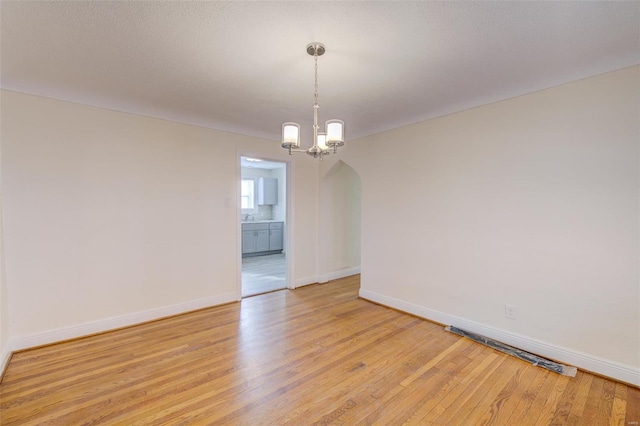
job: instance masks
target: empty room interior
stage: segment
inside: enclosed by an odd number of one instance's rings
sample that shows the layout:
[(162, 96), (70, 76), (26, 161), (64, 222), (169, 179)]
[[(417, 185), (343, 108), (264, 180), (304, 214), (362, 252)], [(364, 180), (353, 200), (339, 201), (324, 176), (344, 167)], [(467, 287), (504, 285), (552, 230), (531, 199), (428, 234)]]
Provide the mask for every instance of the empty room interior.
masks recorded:
[(535, 425), (638, 425), (640, 421), (640, 1), (514, 2), (318, 2), (0, 1), (0, 425), (340, 424)]

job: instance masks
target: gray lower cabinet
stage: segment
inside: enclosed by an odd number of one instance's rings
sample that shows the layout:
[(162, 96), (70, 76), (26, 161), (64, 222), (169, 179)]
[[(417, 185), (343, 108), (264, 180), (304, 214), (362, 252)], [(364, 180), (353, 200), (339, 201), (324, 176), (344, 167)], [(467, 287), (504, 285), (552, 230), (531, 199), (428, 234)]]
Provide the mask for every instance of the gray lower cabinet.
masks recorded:
[(279, 251), (283, 250), (283, 222), (273, 222), (269, 223), (242, 223), (242, 254), (257, 254), (262, 252)]
[(268, 225), (270, 226), (269, 231), (269, 251), (282, 250), (283, 248), (283, 222), (273, 222)]

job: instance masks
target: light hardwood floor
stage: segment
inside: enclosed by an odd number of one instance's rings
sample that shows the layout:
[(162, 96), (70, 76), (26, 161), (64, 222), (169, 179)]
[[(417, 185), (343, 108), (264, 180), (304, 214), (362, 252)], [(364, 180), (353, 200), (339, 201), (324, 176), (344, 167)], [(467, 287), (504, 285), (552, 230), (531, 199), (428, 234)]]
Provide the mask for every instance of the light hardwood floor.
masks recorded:
[(354, 276), (325, 284), (269, 293), (226, 305), (82, 339), (14, 354), (0, 389), (0, 424), (5, 425), (72, 425), (89, 424), (148, 425), (235, 424), (339, 424), (538, 425), (565, 424), (634, 426), (640, 419), (640, 390), (582, 372), (573, 378), (558, 375), (447, 332), (438, 325), (358, 299), (359, 276)]

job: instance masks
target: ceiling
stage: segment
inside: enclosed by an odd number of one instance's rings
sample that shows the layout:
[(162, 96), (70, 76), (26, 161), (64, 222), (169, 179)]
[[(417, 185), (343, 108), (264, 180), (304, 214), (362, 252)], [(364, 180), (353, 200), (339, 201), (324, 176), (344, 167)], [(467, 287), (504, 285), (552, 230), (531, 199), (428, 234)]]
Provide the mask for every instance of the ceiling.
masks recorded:
[(248, 157), (241, 157), (241, 167), (252, 168), (266, 169), (270, 170), (284, 168), (286, 165), (286, 163), (280, 162), (276, 162)]
[(303, 126), (303, 144), (310, 144), (313, 97), (313, 60), (304, 49), (312, 41), (324, 42), (328, 52), (319, 59), (319, 90), (320, 120), (343, 118), (348, 140), (640, 63), (640, 2), (400, 2), (396, 1), (356, 2), (303, 1), (299, 2), (41, 1), (1, 1), (0, 84), (2, 88), (249, 135), (279, 140), (283, 121), (297, 121)]

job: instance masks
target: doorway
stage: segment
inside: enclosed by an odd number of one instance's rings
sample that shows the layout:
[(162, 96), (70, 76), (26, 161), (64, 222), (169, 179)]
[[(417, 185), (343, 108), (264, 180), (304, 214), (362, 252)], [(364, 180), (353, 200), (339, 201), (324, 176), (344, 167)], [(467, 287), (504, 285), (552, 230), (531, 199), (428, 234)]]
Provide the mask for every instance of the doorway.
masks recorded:
[(241, 297), (246, 297), (287, 288), (287, 252), (286, 241), (287, 221), (287, 163), (251, 157), (242, 156), (240, 160), (241, 172), (240, 193), (241, 235), (241, 256), (242, 262), (241, 285)]

